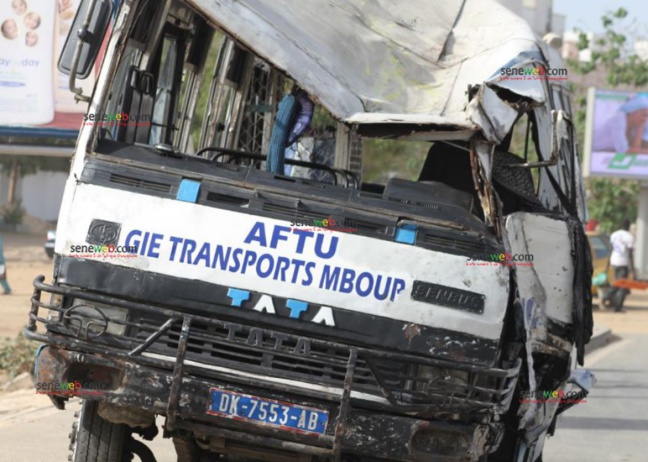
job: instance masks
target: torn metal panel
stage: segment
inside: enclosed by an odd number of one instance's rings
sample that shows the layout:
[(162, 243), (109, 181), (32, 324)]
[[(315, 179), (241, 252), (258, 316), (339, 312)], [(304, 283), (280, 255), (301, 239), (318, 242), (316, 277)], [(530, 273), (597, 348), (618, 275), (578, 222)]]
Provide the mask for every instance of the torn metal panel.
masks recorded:
[[(533, 266), (516, 265), (515, 275), (526, 336), (526, 344), (529, 390), (538, 390), (538, 381), (535, 371), (534, 352), (567, 357), (573, 349), (571, 342), (552, 334), (550, 330), (551, 321), (564, 325), (569, 325), (573, 322), (572, 315), (574, 268), (571, 253), (571, 244), (568, 228), (564, 221), (556, 220), (540, 215), (521, 212), (509, 215), (506, 220), (506, 239), (513, 254), (528, 254), (533, 256)], [(530, 402), (521, 404), (518, 413), (520, 417), (519, 429), (524, 429), (527, 440), (532, 441), (550, 425), (545, 418), (555, 412), (558, 403), (544, 402)]]
[(512, 107), (509, 103), (501, 99), (499, 95), (492, 89), (486, 86), (481, 86), (477, 94), (469, 103), (466, 111), (471, 120), (477, 125), (481, 127), (484, 135), (490, 142), (500, 143), (508, 133), (518, 117), (518, 111)]
[(497, 200), (497, 196), (490, 181), (490, 172), (492, 163), (491, 158), (495, 145), (478, 140), (472, 140), (470, 147), (470, 157), (473, 179), (484, 213), (484, 217), (487, 224), (495, 227), (499, 235), (501, 230), (498, 218), (500, 215)]
[[(516, 273), (520, 294), (523, 299), (533, 300), (539, 310), (536, 314), (540, 314), (544, 317), (568, 325), (573, 322), (572, 312), (574, 267), (571, 254), (571, 243), (566, 222), (534, 214), (520, 212), (512, 214), (507, 217), (508, 236), (513, 254), (529, 254), (533, 259), (529, 265), (523, 264), (516, 266)], [(526, 318), (536, 330), (533, 337), (542, 340), (546, 335), (547, 323)]]
[[(544, 53), (539, 50), (531, 51), (525, 50), (503, 65), (487, 80), (487, 85), (491, 87), (506, 90), (539, 104), (543, 104), (548, 101), (546, 81), (539, 79), (512, 79), (508, 76), (502, 73), (502, 69), (510, 68), (523, 69), (529, 69), (541, 65), (545, 65), (547, 60)], [(543, 43), (541, 41), (538, 46), (542, 47)]]
[[(462, 129), (485, 128), (491, 141), (499, 139), (509, 131), (517, 112), (498, 97), (495, 90), (484, 90), (482, 101), (484, 109), (495, 122), (496, 128), (492, 129), (484, 118), (479, 119), (466, 112), (467, 96), (466, 89), (486, 82), (514, 57), (541, 53), (537, 39), (526, 22), (496, 2), (489, 0), (381, 0), (371, 1), (312, 0), (305, 2), (282, 0), (190, 0), (204, 15), (252, 50), (292, 77), (338, 119), (349, 123), (368, 124), (410, 124), (452, 126)], [(536, 101), (545, 101), (535, 86), (521, 80), (505, 84), (508, 90), (521, 97)]]

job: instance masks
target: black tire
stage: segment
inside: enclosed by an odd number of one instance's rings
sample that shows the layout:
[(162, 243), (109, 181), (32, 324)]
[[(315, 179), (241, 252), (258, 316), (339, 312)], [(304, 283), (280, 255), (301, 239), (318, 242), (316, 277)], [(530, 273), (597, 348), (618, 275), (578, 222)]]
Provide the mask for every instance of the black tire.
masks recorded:
[(101, 418), (97, 411), (99, 403), (91, 401), (84, 401), (77, 420), (73, 425), (73, 429), (70, 435), (71, 442), (70, 447), (72, 454), (70, 461), (75, 462), (123, 462), (125, 458), (125, 447), (127, 440), (130, 436), (130, 432), (127, 426), (122, 424), (113, 424)]
[(173, 443), (175, 447), (178, 462), (215, 462), (219, 461), (228, 462), (232, 462), (236, 459), (230, 457), (223, 459), (219, 454), (203, 450), (190, 438), (185, 438), (173, 437)]
[(130, 435), (126, 443), (127, 454), (131, 454), (138, 457), (141, 462), (156, 462), (156, 459), (153, 453), (148, 446), (142, 442), (135, 439)]

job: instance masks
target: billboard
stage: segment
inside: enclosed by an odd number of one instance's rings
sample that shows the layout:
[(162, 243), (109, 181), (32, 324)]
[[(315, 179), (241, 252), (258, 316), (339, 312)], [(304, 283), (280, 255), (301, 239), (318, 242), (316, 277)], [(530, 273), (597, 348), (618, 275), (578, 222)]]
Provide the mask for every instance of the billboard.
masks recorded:
[(648, 93), (606, 90), (590, 88), (588, 95), (587, 124), (585, 139), (585, 174), (591, 176), (610, 176), (632, 178), (648, 178)]
[[(0, 127), (5, 127), (4, 131), (12, 131), (8, 127), (27, 135), (38, 136), (38, 132), (62, 133), (79, 130), (87, 104), (77, 104), (69, 89), (68, 76), (57, 71), (57, 61), (81, 0), (0, 0)], [(84, 94), (90, 94), (94, 85), (94, 73), (86, 79), (76, 81), (84, 90)]]

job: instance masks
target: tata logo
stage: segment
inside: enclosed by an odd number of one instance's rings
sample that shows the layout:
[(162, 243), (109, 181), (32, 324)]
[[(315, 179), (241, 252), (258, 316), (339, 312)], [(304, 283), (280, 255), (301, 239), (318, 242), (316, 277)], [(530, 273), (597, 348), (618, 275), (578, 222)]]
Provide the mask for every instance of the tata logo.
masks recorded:
[(120, 234), (121, 226), (120, 224), (103, 220), (94, 219), (91, 223), (86, 240), (90, 244), (102, 245), (117, 244), (118, 239)]
[(286, 299), (284, 303), (277, 303), (271, 296), (263, 294), (256, 294), (246, 290), (229, 288), (227, 295), (231, 300), (231, 305), (235, 307), (247, 308), (258, 312), (279, 315), (283, 315), (293, 319), (298, 319), (310, 322), (332, 326), (336, 325), (332, 308), (324, 306), (311, 306), (307, 302), (291, 299)]

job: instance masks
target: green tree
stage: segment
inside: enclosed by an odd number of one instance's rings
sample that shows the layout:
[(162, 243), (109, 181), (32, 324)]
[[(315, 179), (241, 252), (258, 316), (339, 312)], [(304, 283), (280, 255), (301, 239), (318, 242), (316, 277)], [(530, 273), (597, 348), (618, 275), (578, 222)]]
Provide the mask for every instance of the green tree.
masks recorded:
[[(628, 12), (625, 8), (619, 8), (615, 11), (609, 12), (601, 18), (605, 33), (591, 44), (585, 32), (580, 32), (578, 45), (579, 51), (592, 47), (591, 60), (587, 62), (581, 62), (577, 60), (568, 60), (568, 64), (573, 72), (586, 75), (598, 70), (604, 72), (607, 84), (611, 87), (626, 85), (638, 88), (648, 85), (648, 63), (640, 58), (633, 50), (625, 31), (629, 30), (627, 22)], [(589, 194), (588, 207), (591, 218), (599, 222), (602, 229), (609, 232), (617, 227), (623, 218), (636, 219), (639, 187), (637, 181), (597, 178), (590, 178), (587, 184)], [(573, 88), (577, 110), (574, 115), (574, 122), (581, 146), (583, 145), (586, 103), (585, 96), (586, 88)]]
[(592, 179), (589, 183), (589, 191), (590, 197), (588, 203), (588, 208), (591, 216), (599, 221), (602, 230), (608, 233), (617, 230), (625, 217), (635, 222), (637, 215), (637, 205), (639, 190), (638, 182), (618, 179)]

